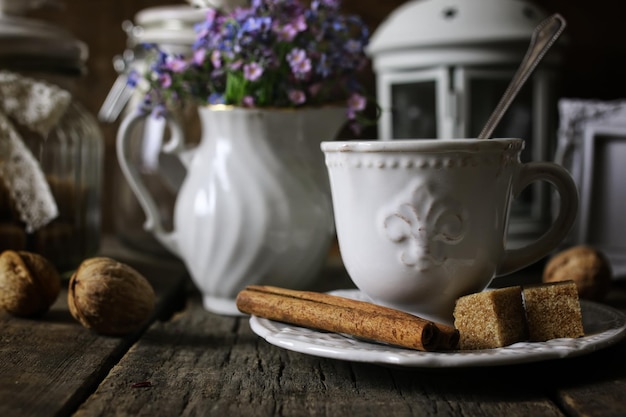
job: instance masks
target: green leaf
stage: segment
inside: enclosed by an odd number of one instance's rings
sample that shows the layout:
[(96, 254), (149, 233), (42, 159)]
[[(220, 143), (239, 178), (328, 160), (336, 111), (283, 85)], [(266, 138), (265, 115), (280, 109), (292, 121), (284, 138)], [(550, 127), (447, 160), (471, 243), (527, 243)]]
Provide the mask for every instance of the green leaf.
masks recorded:
[(225, 97), (227, 103), (233, 104), (240, 105), (245, 95), (246, 87), (248, 82), (244, 77), (242, 73), (228, 73), (227, 75)]

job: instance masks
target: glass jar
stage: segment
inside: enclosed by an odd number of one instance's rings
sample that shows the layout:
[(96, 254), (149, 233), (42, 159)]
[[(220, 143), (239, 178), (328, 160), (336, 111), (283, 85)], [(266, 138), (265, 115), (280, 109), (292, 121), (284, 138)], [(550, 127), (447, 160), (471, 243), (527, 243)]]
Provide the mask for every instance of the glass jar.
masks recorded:
[[(35, 161), (34, 169), (47, 186), (36, 189), (50, 194), (57, 213), (43, 225), (33, 228), (26, 222), (17, 202), (16, 188), (20, 180), (13, 174), (0, 170), (0, 250), (28, 250), (45, 256), (64, 274), (76, 268), (82, 260), (95, 254), (99, 250), (101, 229), (101, 205), (103, 154), (103, 137), (97, 121), (78, 101), (71, 99), (59, 113), (48, 131), (42, 132), (24, 123), (18, 115), (4, 114), (22, 143)], [(39, 92), (49, 87), (72, 94), (78, 86), (88, 54), (87, 47), (64, 30), (41, 21), (7, 14), (9, 1), (5, 0), (0, 5), (5, 10), (0, 10), (0, 71), (16, 76)], [(19, 102), (23, 105), (36, 107), (41, 103), (37, 100), (46, 100), (45, 93), (29, 97), (14, 97), (0, 96), (0, 100)], [(0, 141), (9, 141), (7, 137), (0, 131)], [(34, 173), (29, 169), (28, 176)]]

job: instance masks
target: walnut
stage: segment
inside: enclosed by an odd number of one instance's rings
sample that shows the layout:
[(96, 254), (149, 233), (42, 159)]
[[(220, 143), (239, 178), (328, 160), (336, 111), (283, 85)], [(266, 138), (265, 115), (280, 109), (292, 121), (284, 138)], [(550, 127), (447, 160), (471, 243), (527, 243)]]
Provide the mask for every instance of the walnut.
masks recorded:
[(0, 306), (11, 314), (20, 317), (35, 317), (40, 316), (47, 312), (59, 295), (61, 284), (61, 277), (55, 267), (44, 257), (38, 254), (25, 251), (6, 250), (0, 254)]
[(119, 336), (131, 333), (140, 329), (151, 318), (155, 304), (155, 296), (153, 288), (144, 276), (128, 265), (106, 257), (97, 257), (84, 260), (70, 279), (68, 295), (68, 303), (71, 315), (84, 326), (104, 335)]
[(591, 300), (600, 301), (605, 297), (610, 287), (612, 279), (612, 273), (610, 265), (604, 254), (590, 246), (584, 245), (579, 245), (570, 248), (559, 253), (552, 257), (545, 266), (542, 278), (544, 282), (550, 282), (572, 280), (576, 283), (580, 298)]

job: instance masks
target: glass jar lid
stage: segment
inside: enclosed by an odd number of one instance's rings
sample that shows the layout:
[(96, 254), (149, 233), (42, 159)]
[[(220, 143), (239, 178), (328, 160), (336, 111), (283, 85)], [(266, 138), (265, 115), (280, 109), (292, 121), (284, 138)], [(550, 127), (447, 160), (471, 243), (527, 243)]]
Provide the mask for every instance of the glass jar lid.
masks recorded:
[(186, 45), (191, 45), (194, 41), (197, 35), (195, 31), (194, 26), (204, 20), (206, 16), (206, 10), (182, 5), (176, 5), (174, 6), (160, 6), (143, 9), (136, 14), (134, 19), (137, 26), (133, 34), (135, 43), (177, 44)]
[(45, 0), (0, 0), (0, 65), (9, 67), (15, 70), (32, 70), (30, 69), (57, 71), (76, 73), (82, 73), (88, 56), (88, 48), (85, 43), (74, 38), (71, 33), (61, 28), (39, 20), (27, 18), (19, 15), (29, 8), (35, 7), (45, 2)]

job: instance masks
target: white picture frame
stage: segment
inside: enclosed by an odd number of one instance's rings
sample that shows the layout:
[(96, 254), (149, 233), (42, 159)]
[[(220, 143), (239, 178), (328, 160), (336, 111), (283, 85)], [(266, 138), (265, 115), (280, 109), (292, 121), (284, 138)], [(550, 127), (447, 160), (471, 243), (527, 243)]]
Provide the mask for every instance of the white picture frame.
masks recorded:
[(606, 254), (612, 265), (615, 277), (626, 277), (626, 122), (626, 118), (620, 122), (624, 125), (598, 124), (590, 124), (585, 128), (584, 141), (582, 176), (583, 181), (579, 191), (580, 195), (580, 202), (578, 236), (578, 241), (596, 247)]
[(586, 244), (596, 248), (605, 254), (610, 261), (615, 279), (626, 279), (626, 200), (626, 101), (605, 102), (601, 101), (564, 99), (559, 103), (560, 111), (559, 145), (554, 160), (570, 171), (579, 191), (580, 201), (577, 219), (566, 245)]

